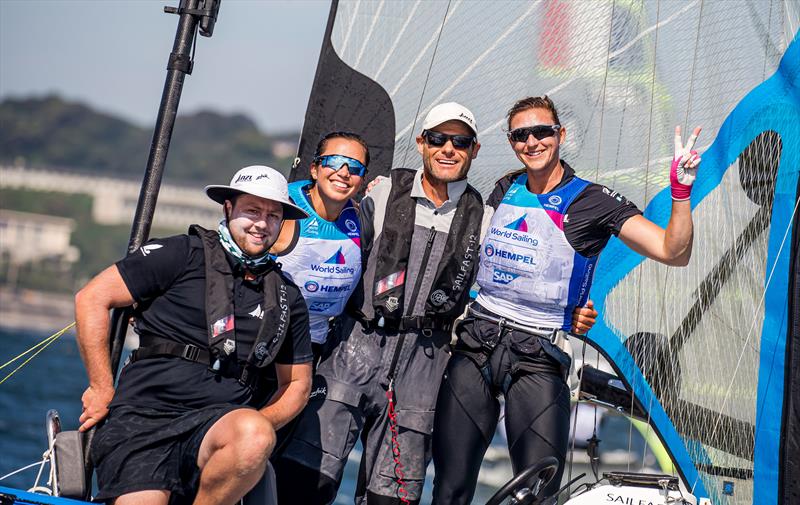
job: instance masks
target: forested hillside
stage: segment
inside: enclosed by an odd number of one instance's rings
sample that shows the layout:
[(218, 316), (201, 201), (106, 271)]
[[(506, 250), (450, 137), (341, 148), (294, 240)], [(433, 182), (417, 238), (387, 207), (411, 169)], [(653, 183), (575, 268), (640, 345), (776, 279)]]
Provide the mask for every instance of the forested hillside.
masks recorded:
[[(84, 104), (66, 101), (55, 96), (40, 98), (8, 99), (0, 103), (0, 162), (42, 167), (53, 167), (92, 172), (108, 176), (140, 178), (145, 167), (154, 127), (143, 128), (118, 117), (96, 111)], [(274, 149), (277, 143), (294, 145), (300, 134), (268, 135), (261, 133), (251, 119), (243, 115), (228, 115), (205, 111), (177, 117), (164, 180), (175, 182), (190, 181), (197, 185), (220, 182), (239, 168), (251, 164), (267, 164), (284, 172), (288, 171), (292, 157), (285, 148), (277, 150), (282, 157), (275, 156)]]

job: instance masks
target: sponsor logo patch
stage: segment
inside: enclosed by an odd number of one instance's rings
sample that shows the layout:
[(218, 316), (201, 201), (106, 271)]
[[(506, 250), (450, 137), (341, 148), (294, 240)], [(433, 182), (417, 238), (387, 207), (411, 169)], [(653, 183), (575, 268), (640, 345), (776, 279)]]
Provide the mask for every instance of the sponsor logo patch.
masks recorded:
[(304, 284), (304, 288), (309, 292), (316, 292), (318, 291), (320, 286), (319, 285), (316, 281), (308, 281)]
[(332, 302), (313, 302), (308, 305), (308, 310), (314, 312), (323, 312), (331, 308), (335, 304)]
[(442, 305), (448, 301), (448, 297), (444, 291), (439, 289), (431, 293), (430, 300), (433, 305), (438, 307)]
[(519, 274), (495, 268), (493, 271), (493, 275), (492, 280), (496, 283), (506, 285), (510, 283), (519, 276)]
[(140, 252), (141, 251), (143, 256), (147, 256), (152, 252), (161, 248), (163, 248), (163, 245), (159, 244), (152, 244), (148, 245), (145, 245), (140, 248)]
[(346, 263), (345, 257), (342, 253), (341, 246), (331, 257), (324, 262), (326, 264), (333, 264), (342, 265)]
[(504, 228), (513, 230), (528, 233), (528, 226), (525, 220), (526, 214), (524, 214), (505, 226)]

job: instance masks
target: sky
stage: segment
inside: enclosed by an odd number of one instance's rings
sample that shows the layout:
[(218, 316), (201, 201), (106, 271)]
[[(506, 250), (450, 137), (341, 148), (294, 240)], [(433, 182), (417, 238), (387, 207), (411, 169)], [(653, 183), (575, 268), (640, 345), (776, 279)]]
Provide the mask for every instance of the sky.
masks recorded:
[[(67, 99), (87, 103), (101, 111), (121, 116), (141, 126), (152, 125), (156, 116), (166, 74), (166, 63), (173, 44), (178, 16), (163, 13), (164, 5), (178, 6), (177, 0), (0, 0), (0, 98), (38, 96), (55, 93)], [(208, 109), (226, 113), (245, 113), (254, 120), (262, 131), (274, 133), (301, 129), (330, 6), (327, 0), (223, 0), (213, 38), (198, 37), (194, 70), (185, 80), (179, 113)]]

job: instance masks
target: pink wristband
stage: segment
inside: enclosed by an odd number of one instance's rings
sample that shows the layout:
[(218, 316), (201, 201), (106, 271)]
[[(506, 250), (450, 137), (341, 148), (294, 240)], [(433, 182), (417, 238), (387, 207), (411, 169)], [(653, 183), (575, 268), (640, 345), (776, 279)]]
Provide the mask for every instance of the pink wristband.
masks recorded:
[(682, 156), (675, 159), (673, 159), (670, 170), (670, 179), (671, 193), (673, 200), (680, 201), (689, 200), (692, 186), (690, 185), (683, 184), (679, 181), (677, 172)]

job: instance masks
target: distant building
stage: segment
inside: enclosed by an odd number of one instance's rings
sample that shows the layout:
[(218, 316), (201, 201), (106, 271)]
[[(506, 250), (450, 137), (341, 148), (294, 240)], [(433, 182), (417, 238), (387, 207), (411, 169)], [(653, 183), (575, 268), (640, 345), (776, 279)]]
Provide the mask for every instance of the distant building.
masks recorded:
[(75, 263), (79, 258), (79, 250), (75, 247), (70, 245), (70, 239), (76, 224), (73, 219), (0, 209), (0, 255), (7, 257), (11, 263), (20, 264), (39, 261), (55, 257), (68, 263)]
[[(106, 225), (131, 224), (133, 219), (140, 191), (141, 183), (135, 181), (57, 171), (5, 166), (0, 168), (0, 187), (12, 189), (24, 189), (36, 191), (88, 194), (93, 198), (92, 215), (95, 222)], [(167, 184), (163, 184), (160, 189), (153, 225), (157, 227), (184, 231), (190, 224), (198, 224), (215, 229), (221, 217), (220, 205), (205, 197), (201, 187), (186, 187)]]

